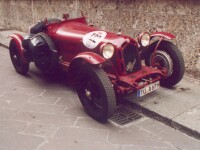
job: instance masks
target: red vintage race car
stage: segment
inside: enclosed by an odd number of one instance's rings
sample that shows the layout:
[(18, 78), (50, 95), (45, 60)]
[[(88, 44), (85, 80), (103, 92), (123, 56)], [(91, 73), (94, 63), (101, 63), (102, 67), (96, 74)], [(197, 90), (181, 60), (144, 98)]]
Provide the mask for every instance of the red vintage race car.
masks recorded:
[[(11, 35), (12, 40), (10, 42), (9, 49), (11, 60), (16, 71), (20, 74), (24, 75), (28, 72), (30, 62), (34, 62), (37, 67), (46, 74), (53, 76), (55, 72), (59, 68), (70, 73), (70, 79), (74, 84), (81, 102), (88, 115), (99, 121), (104, 122), (112, 115), (116, 108), (117, 103), (116, 97), (136, 92), (138, 97), (143, 96), (159, 88), (160, 85), (166, 87), (171, 87), (178, 83), (182, 78), (184, 73), (184, 62), (182, 54), (179, 50), (170, 40), (176, 37), (170, 33), (158, 32), (150, 34), (146, 32), (141, 33), (136, 40), (135, 39), (120, 33), (113, 33), (101, 30), (87, 24), (84, 16), (70, 20), (67, 15), (63, 15), (63, 19), (46, 19), (29, 28), (30, 32), (25, 38), (18, 34)], [(154, 37), (158, 37), (156, 41), (151, 42)]]

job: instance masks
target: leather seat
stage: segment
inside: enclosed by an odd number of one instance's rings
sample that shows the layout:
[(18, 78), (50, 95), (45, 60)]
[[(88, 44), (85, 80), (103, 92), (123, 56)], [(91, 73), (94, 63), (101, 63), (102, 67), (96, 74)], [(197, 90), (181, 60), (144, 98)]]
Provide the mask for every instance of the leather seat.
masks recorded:
[[(45, 30), (45, 27), (46, 23), (44, 21), (41, 21), (36, 24), (30, 27), (30, 34), (36, 34)], [(59, 23), (62, 21), (60, 19), (54, 18), (49, 18), (51, 19), (47, 19), (47, 26), (48, 25), (54, 23)]]
[(30, 34), (36, 34), (40, 32), (44, 31), (45, 27), (45, 22), (41, 21), (36, 24), (30, 27)]

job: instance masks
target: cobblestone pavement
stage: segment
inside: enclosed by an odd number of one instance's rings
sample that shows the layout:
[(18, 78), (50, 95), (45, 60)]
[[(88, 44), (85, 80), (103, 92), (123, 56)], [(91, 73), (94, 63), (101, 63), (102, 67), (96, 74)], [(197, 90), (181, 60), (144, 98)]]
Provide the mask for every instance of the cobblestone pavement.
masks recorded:
[(28, 76), (21, 76), (16, 73), (11, 63), (7, 49), (0, 47), (0, 107), (0, 150), (94, 150), (178, 150), (182, 149), (191, 150), (200, 150), (200, 141), (190, 137), (163, 124), (146, 117), (144, 117), (123, 127), (118, 126), (110, 122), (103, 124), (96, 122), (87, 115), (83, 109), (75, 92), (68, 86), (64, 76), (54, 81), (47, 80), (41, 72), (36, 69), (34, 65), (31, 66)]

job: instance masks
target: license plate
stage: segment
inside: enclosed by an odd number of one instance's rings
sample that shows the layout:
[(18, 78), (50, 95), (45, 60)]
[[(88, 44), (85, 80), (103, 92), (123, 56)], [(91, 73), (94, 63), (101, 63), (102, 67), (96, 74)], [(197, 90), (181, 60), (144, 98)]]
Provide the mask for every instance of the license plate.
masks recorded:
[(150, 84), (141, 89), (137, 91), (137, 96), (140, 97), (141, 97), (153, 91), (154, 91), (160, 87), (160, 83), (158, 80), (157, 82)]

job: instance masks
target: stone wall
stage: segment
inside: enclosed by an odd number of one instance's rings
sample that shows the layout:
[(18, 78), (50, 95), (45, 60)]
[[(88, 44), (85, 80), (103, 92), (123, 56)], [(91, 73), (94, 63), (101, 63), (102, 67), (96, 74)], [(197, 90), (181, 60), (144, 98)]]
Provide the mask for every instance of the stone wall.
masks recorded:
[(141, 31), (163, 31), (170, 32), (176, 35), (177, 39), (173, 41), (175, 42), (183, 53), (186, 64), (187, 72), (200, 79), (200, 1), (194, 0), (186, 1), (188, 0), (0, 0), (0, 25), (21, 30), (26, 32), (30, 25), (45, 17), (61, 17), (62, 13), (69, 13), (71, 17), (77, 16), (81, 9), (88, 18), (88, 22), (103, 29), (109, 30), (115, 32), (117, 32), (120, 27), (123, 33), (127, 34), (135, 38)]

